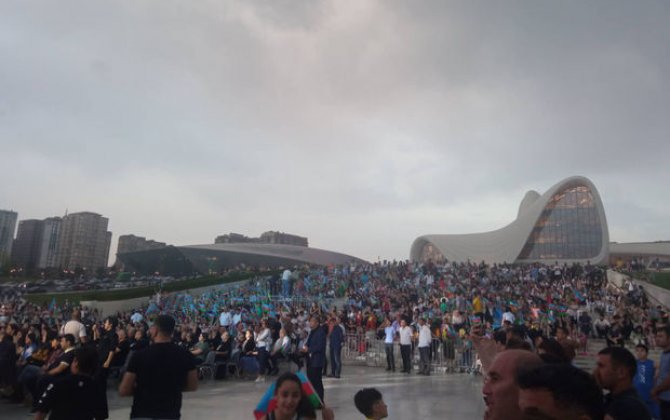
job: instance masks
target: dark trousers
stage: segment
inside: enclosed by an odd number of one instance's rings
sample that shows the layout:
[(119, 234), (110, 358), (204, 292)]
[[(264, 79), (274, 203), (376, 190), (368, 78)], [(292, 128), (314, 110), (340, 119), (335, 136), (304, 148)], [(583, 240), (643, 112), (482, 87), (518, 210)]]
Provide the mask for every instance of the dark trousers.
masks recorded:
[(420, 373), (429, 374), (430, 372), (430, 358), (429, 360), (430, 352), (430, 348), (431, 347), (428, 346), (424, 347), (419, 347), (420, 357), (420, 366), (419, 371)]
[(258, 350), (259, 373), (261, 375), (265, 375), (270, 370), (268, 369), (269, 365), (268, 361), (269, 359), (269, 354), (265, 348), (263, 347)]
[(341, 351), (341, 346), (334, 346), (331, 344), (330, 352), (331, 366), (331, 373), (333, 376), (340, 377), (342, 368)]
[(322, 403), (324, 400), (324, 389), (322, 379), (322, 373), (323, 369), (322, 365), (317, 367), (307, 367), (306, 371), (308, 380), (310, 381), (314, 389), (321, 399)]
[(659, 405), (660, 406), (661, 420), (670, 420), (670, 401), (668, 401), (660, 400)]
[(387, 366), (387, 370), (391, 370), (395, 371), (394, 347), (393, 343), (385, 343), (385, 349)]
[(411, 370), (411, 344), (409, 345), (401, 345), (400, 348), (403, 365), (403, 371), (406, 372), (410, 372)]

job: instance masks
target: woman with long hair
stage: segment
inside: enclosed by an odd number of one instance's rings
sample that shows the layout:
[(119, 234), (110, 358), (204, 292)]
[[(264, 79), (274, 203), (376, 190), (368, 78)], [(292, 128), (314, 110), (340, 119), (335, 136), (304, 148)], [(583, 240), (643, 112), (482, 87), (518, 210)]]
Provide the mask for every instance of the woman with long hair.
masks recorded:
[[(276, 382), (274, 395), (277, 403), (273, 411), (266, 414), (262, 420), (316, 420), (316, 413), (303, 391), (301, 382), (298, 376), (292, 373), (288, 372), (279, 376)], [(333, 411), (327, 407), (323, 407), (321, 411), (323, 420), (333, 420), (334, 416)]]

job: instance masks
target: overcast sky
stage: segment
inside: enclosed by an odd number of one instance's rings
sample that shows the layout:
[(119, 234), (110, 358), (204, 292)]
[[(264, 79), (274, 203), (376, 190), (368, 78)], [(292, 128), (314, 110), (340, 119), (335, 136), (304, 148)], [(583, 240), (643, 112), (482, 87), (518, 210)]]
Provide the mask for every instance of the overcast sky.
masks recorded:
[(355, 1), (91, 0), (0, 1), (0, 208), (18, 210), (19, 219), (42, 218), (77, 211), (97, 211), (110, 219), (113, 254), (119, 235), (131, 233), (178, 245), (211, 243), (217, 235), (233, 231), (254, 236), (271, 229), (307, 236), (311, 246), (347, 253), (366, 259), (407, 258), (412, 240), (425, 233), (465, 233), (495, 229), (512, 222), (526, 190), (544, 191), (569, 175), (583, 175), (593, 180), (603, 199), (612, 241), (670, 240), (670, 1)]

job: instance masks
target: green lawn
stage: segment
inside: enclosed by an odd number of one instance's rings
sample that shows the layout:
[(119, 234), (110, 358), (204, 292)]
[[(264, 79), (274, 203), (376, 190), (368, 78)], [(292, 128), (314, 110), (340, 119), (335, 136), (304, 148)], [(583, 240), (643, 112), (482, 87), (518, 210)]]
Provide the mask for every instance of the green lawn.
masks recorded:
[(653, 273), (649, 273), (651, 274), (650, 276), (652, 284), (665, 288), (670, 290), (670, 272), (657, 272)]
[[(92, 300), (103, 301), (125, 300), (134, 298), (151, 296), (156, 293), (156, 289), (151, 286), (149, 287), (143, 287), (115, 290), (107, 290), (79, 291), (60, 293), (30, 294), (26, 295), (26, 299), (31, 302), (41, 304), (50, 303), (54, 297), (57, 303), (63, 303), (66, 299), (70, 302), (76, 302)], [(180, 291), (234, 282), (251, 278), (258, 273), (248, 272), (234, 272), (224, 276), (206, 276), (195, 279), (190, 279), (166, 284), (162, 290), (170, 292)], [(263, 273), (264, 275), (273, 273)]]

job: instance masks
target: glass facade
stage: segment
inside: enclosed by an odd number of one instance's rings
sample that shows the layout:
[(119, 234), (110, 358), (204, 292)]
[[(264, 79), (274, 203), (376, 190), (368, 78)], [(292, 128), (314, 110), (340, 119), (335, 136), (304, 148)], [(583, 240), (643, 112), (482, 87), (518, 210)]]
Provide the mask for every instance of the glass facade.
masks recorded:
[(425, 243), (421, 249), (420, 256), (420, 260), (423, 262), (431, 261), (434, 262), (440, 262), (445, 259), (443, 255), (433, 244), (429, 243)]
[(592, 192), (588, 187), (580, 184), (570, 186), (553, 196), (544, 209), (529, 236), (517, 260), (548, 260), (571, 259), (586, 259), (595, 258), (601, 252), (603, 233), (601, 227), (601, 221)]

